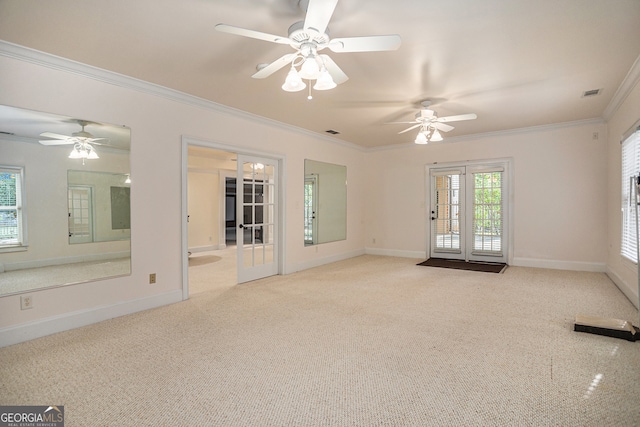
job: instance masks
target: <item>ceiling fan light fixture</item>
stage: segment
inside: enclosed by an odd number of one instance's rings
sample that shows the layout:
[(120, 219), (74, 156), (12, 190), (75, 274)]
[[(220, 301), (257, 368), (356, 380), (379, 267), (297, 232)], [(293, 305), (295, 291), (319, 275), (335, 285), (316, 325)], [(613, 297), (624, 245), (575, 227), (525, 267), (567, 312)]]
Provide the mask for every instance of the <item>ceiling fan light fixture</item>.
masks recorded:
[(434, 129), (429, 138), (429, 141), (434, 142), (444, 141), (443, 140), (443, 138), (438, 129)]
[(94, 149), (90, 147), (90, 148), (87, 153), (87, 159), (99, 159), (99, 157), (97, 153)]
[(337, 85), (327, 70), (323, 67), (317, 79), (316, 84), (312, 87), (316, 90), (329, 90), (335, 88)]
[(302, 80), (300, 76), (293, 66), (289, 72), (282, 87), (283, 90), (289, 92), (295, 92), (300, 91), (305, 89), (306, 85)]
[(315, 56), (311, 54), (307, 56), (302, 64), (299, 74), (302, 79), (313, 80), (317, 79), (320, 74), (320, 68)]
[(78, 159), (82, 158), (82, 156), (81, 152), (77, 146), (76, 144), (72, 150), (68, 157), (68, 158), (73, 159)]
[(422, 131), (418, 133), (414, 142), (416, 143), (414, 144), (419, 144), (421, 145), (428, 144), (429, 141), (428, 141), (427, 137), (424, 132), (422, 132)]

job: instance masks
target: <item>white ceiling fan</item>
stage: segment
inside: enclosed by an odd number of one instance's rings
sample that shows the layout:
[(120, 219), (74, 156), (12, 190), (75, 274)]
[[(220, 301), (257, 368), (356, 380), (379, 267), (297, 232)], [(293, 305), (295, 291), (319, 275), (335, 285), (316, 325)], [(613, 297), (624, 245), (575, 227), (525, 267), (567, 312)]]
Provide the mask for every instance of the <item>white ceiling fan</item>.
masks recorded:
[(77, 122), (82, 127), (81, 131), (75, 132), (70, 135), (64, 135), (51, 132), (45, 132), (40, 134), (41, 137), (50, 138), (50, 139), (39, 140), (40, 144), (48, 146), (63, 145), (72, 145), (75, 146), (68, 157), (74, 159), (78, 158), (83, 160), (83, 165), (85, 159), (98, 159), (99, 157), (92, 144), (102, 145), (99, 141), (106, 141), (106, 138), (96, 138), (90, 133), (85, 130), (85, 126), (92, 123), (84, 120), (78, 120)]
[[(396, 50), (400, 46), (401, 40), (400, 36), (396, 34), (391, 35), (369, 36), (329, 39), (327, 26), (337, 4), (338, 0), (301, 0), (299, 4), (302, 9), (306, 6), (306, 13), (305, 20), (292, 24), (288, 31), (288, 37), (274, 35), (224, 24), (215, 25), (216, 30), (223, 32), (291, 46), (296, 52), (284, 55), (270, 64), (259, 67), (253, 78), (265, 78), (287, 65), (292, 65), (282, 89), (292, 92), (303, 90), (306, 86), (303, 80), (316, 80), (314, 90), (326, 90), (334, 88), (338, 84), (345, 82), (349, 78), (329, 56), (317, 53), (326, 48), (336, 53), (349, 52), (364, 52)], [(295, 69), (300, 65), (300, 70)]]
[(401, 134), (417, 128), (421, 128), (415, 140), (415, 144), (426, 144), (429, 142), (443, 141), (440, 131), (444, 132), (448, 132), (454, 129), (454, 127), (445, 123), (452, 122), (477, 119), (477, 115), (473, 113), (452, 116), (438, 117), (436, 112), (428, 108), (432, 102), (427, 100), (420, 103), (424, 108), (419, 111), (416, 115), (416, 119), (412, 121), (400, 122), (393, 122), (388, 124), (411, 124), (413, 125), (399, 132)]

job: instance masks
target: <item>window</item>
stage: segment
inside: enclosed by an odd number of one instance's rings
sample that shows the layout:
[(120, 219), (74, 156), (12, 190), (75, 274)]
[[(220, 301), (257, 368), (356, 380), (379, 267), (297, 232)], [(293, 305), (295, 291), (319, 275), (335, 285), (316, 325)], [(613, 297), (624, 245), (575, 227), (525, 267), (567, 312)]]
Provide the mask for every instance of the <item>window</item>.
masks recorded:
[(636, 126), (631, 134), (622, 142), (622, 174), (621, 178), (622, 198), (622, 226), (621, 255), (629, 259), (634, 262), (638, 262), (637, 255), (636, 212), (637, 197), (635, 187), (632, 182), (633, 176), (637, 177), (640, 172), (640, 126)]
[(0, 248), (20, 246), (25, 246), (25, 238), (23, 218), (23, 202), (22, 185), (24, 173), (22, 168), (0, 166)]

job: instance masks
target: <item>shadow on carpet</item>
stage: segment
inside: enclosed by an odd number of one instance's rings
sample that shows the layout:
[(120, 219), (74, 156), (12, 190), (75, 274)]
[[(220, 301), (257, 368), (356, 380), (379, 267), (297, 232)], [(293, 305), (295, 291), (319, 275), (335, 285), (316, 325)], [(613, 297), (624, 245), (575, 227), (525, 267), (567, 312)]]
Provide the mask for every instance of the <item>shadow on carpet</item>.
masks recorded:
[(430, 258), (416, 265), (420, 266), (424, 266), (446, 268), (463, 270), (484, 272), (493, 273), (502, 273), (507, 268), (507, 264), (501, 263), (479, 262), (457, 260), (434, 258)]

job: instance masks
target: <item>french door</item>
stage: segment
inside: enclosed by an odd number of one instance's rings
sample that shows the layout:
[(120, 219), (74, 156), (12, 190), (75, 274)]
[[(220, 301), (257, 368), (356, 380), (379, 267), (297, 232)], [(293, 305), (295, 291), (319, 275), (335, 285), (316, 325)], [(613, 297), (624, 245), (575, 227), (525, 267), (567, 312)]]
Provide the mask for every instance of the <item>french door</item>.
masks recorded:
[(508, 206), (505, 174), (506, 164), (487, 164), (444, 168), (431, 168), (429, 173), (431, 194), (430, 225), (430, 256), (436, 258), (458, 259), (468, 261), (507, 262), (506, 234), (508, 217), (506, 211)]
[(69, 243), (84, 243), (93, 242), (93, 207), (92, 188), (85, 186), (72, 186), (68, 188), (68, 223), (69, 229), (68, 233), (69, 239)]
[(236, 209), (236, 235), (238, 263), (237, 261), (238, 283), (242, 283), (277, 274), (278, 238), (277, 222), (278, 214), (278, 168), (276, 160), (243, 155), (238, 155), (237, 168)]

